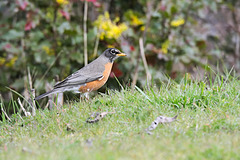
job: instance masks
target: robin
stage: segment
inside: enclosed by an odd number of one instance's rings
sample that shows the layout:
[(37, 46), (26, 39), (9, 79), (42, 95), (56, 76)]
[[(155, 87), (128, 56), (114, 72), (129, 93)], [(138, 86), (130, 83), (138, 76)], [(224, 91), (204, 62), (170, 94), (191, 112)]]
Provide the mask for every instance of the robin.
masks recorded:
[(121, 56), (126, 56), (126, 54), (122, 53), (117, 49), (113, 48), (109, 48), (104, 51), (99, 57), (84, 67), (72, 74), (62, 81), (55, 84), (54, 89), (39, 96), (34, 99), (38, 100), (45, 97), (50, 95), (67, 91), (73, 91), (79, 93), (83, 93), (87, 94), (92, 91), (97, 90), (103, 86), (106, 82), (107, 81), (111, 71), (114, 60)]

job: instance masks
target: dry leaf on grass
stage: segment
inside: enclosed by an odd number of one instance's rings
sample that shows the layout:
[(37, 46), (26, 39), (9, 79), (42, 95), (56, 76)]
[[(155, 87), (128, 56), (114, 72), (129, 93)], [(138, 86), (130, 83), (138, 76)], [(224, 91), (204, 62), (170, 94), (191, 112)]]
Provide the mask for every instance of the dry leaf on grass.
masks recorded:
[(69, 125), (71, 124), (66, 123), (67, 128), (65, 129), (69, 132), (75, 133), (74, 132), (76, 131)]
[(158, 119), (155, 119), (152, 123), (146, 130), (146, 131), (148, 134), (152, 134), (150, 131), (154, 130), (158, 125), (159, 124), (170, 123), (176, 120), (178, 115), (177, 115), (173, 117), (168, 117), (160, 116), (156, 118)]
[[(103, 112), (101, 113), (97, 112), (93, 112), (90, 117), (85, 121), (88, 123), (95, 123), (102, 119), (103, 118), (108, 114), (112, 114), (116, 112)], [(95, 119), (92, 119), (93, 118)]]

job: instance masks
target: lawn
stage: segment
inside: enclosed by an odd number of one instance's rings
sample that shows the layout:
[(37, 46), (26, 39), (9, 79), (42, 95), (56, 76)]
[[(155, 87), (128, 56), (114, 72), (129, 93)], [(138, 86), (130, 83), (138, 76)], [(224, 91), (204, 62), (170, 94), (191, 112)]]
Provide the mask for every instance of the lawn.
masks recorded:
[[(214, 82), (206, 80), (199, 81), (189, 80), (183, 80), (179, 83), (171, 81), (163, 83), (161, 86), (153, 86), (149, 89), (142, 89), (136, 88), (133, 91), (126, 87), (119, 91), (109, 91), (105, 94), (99, 94), (88, 101), (78, 102), (70, 101), (60, 108), (52, 110), (44, 109), (38, 109), (35, 117), (26, 117), (15, 114), (10, 117), (12, 122), (6, 120), (0, 121), (1, 128), (0, 137), (0, 159), (45, 159), (101, 159), (105, 160), (110, 159), (215, 159), (240, 159), (240, 101), (239, 97), (240, 93), (240, 81), (236, 78), (228, 76), (223, 77), (217, 76)], [(158, 116), (163, 116), (172, 117), (178, 114), (177, 120), (171, 123), (165, 124), (159, 124), (150, 136), (145, 131)], [(94, 112), (115, 112), (109, 114), (97, 123), (86, 123), (86, 119)]]

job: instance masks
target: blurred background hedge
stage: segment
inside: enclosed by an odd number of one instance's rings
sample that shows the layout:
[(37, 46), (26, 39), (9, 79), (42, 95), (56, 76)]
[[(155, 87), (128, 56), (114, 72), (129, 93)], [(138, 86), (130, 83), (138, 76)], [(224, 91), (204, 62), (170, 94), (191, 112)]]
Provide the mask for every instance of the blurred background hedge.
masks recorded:
[[(29, 78), (28, 74), (31, 75), (32, 83), (37, 95), (44, 92), (48, 81), (52, 86), (57, 80), (61, 80), (78, 69), (84, 66), (84, 50), (88, 53), (88, 62), (92, 61), (107, 48), (112, 47), (116, 47), (130, 56), (118, 60), (115, 64), (110, 79), (107, 84), (107, 88), (117, 88), (119, 85), (114, 78), (114, 74), (122, 84), (131, 86), (136, 84), (142, 87), (146, 84), (147, 76), (149, 73), (149, 80), (154, 84), (158, 84), (165, 79), (164, 75), (168, 75), (173, 79), (177, 80), (187, 74), (188, 78), (199, 77), (203, 77), (208, 66), (221, 72), (225, 69), (231, 69), (233, 66), (238, 74), (240, 70), (239, 60), (240, 10), (240, 0), (234, 0), (133, 0), (129, 1), (117, 0), (4, 0), (0, 0), (0, 91), (4, 101), (12, 98), (7, 86), (22, 94), (29, 89)], [(87, 27), (87, 44), (84, 49), (84, 10), (88, 12), (86, 21)], [(140, 53), (141, 39), (143, 46), (146, 63)]]

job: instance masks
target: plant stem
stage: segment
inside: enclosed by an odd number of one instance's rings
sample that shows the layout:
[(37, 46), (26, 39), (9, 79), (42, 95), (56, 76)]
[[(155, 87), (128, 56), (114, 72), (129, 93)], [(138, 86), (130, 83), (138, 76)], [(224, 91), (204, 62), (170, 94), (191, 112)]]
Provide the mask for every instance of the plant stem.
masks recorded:
[(86, 66), (88, 64), (88, 60), (87, 47), (87, 16), (88, 8), (88, 4), (87, 0), (85, 0), (84, 5), (84, 27), (83, 25), (84, 29), (84, 65)]
[(97, 53), (99, 42), (99, 38), (98, 34), (95, 42), (94, 52), (93, 57), (94, 59), (97, 55)]
[(131, 86), (132, 90), (136, 88), (135, 87), (137, 82), (138, 77), (139, 65), (140, 60), (139, 56), (140, 58), (139, 53), (136, 59), (137, 59), (137, 64), (136, 64), (133, 76), (133, 80)]
[(149, 89), (149, 85), (151, 81), (151, 75), (149, 71), (148, 66), (145, 55), (144, 50), (143, 40), (142, 36), (139, 40), (140, 51), (141, 57), (143, 61), (144, 67), (146, 72), (147, 78), (147, 86)]
[(237, 69), (238, 71), (239, 69), (239, 54), (240, 56), (239, 51), (239, 35), (240, 31), (238, 27), (239, 25), (237, 18), (236, 8), (235, 7), (232, 11), (232, 19), (234, 24), (233, 24), (236, 31), (237, 31), (236, 38), (235, 53), (234, 58), (235, 56), (235, 62), (234, 62)]

